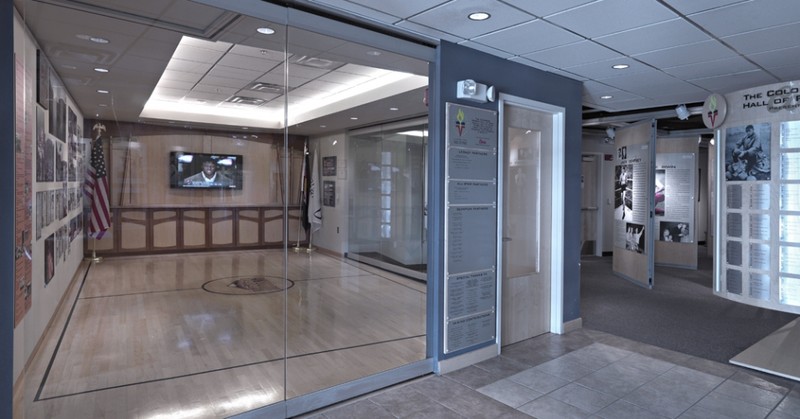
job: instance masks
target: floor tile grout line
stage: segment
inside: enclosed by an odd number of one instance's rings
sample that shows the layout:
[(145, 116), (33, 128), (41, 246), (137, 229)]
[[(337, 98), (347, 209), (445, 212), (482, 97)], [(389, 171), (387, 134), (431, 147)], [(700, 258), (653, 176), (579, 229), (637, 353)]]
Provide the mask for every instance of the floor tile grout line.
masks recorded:
[(76, 293), (75, 299), (70, 310), (50, 359), (47, 367), (42, 377), (42, 380), (35, 396), (33, 402), (39, 401), (43, 390), (46, 384), (48, 378), (65, 335), (73, 314), (77, 305), (78, 300), (81, 294), (90, 270), (94, 263), (94, 261), (87, 266), (79, 288)]
[[(44, 386), (44, 379), (41, 385), (34, 402), (45, 401), (81, 395), (103, 391), (148, 384), (176, 379), (191, 377), (205, 374), (225, 371), (268, 363), (286, 360), (286, 361), (305, 357), (346, 350), (366, 347), (380, 344), (396, 342), (424, 337), (426, 335), (416, 335), (414, 336), (405, 337), (345, 347), (290, 356), (283, 358), (277, 358), (236, 365), (192, 373), (173, 376), (131, 383), (121, 384), (113, 386), (87, 390), (85, 391), (65, 394), (42, 398), (39, 397)], [(50, 367), (48, 365), (48, 373)]]

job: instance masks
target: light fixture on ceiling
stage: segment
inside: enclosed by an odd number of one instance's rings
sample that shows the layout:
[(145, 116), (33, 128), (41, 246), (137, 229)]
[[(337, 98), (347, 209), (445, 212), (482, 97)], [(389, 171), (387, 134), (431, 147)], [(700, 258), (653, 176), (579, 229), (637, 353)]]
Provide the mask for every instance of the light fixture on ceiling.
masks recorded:
[(630, 67), (628, 64), (617, 64), (612, 66), (613, 69), (621, 70), (622, 69), (626, 69)]
[(275, 30), (271, 28), (267, 27), (260, 27), (255, 30), (258, 32), (258, 33), (266, 35), (270, 35), (275, 33)]
[(680, 120), (686, 120), (690, 117), (690, 113), (685, 104), (678, 105), (675, 109), (677, 115)]
[(400, 109), (396, 107), (390, 107), (389, 110), (392, 111), (397, 111)]
[(483, 21), (488, 19), (492, 16), (489, 13), (485, 12), (473, 12), (468, 15), (468, 18), (473, 21)]
[(110, 42), (108, 39), (96, 36), (89, 35), (85, 34), (78, 34), (75, 36), (79, 39), (90, 41), (99, 44), (107, 44)]
[(380, 56), (382, 53), (379, 51), (373, 50), (371, 50), (366, 52), (366, 54), (370, 56)]
[(605, 131), (608, 139), (613, 140), (615, 139), (615, 135), (616, 135), (614, 127), (607, 127)]
[(101, 73), (108, 73), (109, 71), (108, 69), (100, 67), (96, 67), (98, 68), (94, 68), (94, 71)]
[(613, 98), (613, 96), (611, 95), (602, 95), (604, 96), (600, 96), (600, 99), (604, 100), (608, 100)]
[(98, 88), (97, 93), (104, 94), (108, 94), (109, 92), (108, 90), (100, 89), (99, 90)]
[(477, 82), (471, 79), (457, 81), (457, 98), (469, 100), (481, 103), (494, 102), (495, 98), (495, 91), (494, 86), (488, 86)]
[(350, 117), (351, 120), (358, 120), (358, 117)]

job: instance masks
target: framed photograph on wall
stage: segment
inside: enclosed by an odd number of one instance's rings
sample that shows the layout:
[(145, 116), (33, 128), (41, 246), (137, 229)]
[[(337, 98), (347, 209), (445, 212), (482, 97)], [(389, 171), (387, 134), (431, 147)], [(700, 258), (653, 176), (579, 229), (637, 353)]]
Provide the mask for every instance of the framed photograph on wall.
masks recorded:
[(48, 109), (49, 104), (50, 84), (50, 65), (44, 54), (41, 50), (37, 50), (37, 91), (36, 95), (37, 99), (37, 103), (45, 109)]
[(335, 185), (335, 181), (323, 181), (323, 205), (329, 207), (335, 207), (336, 196)]
[(337, 157), (335, 156), (327, 156), (322, 158), (322, 176), (336, 176), (336, 171)]

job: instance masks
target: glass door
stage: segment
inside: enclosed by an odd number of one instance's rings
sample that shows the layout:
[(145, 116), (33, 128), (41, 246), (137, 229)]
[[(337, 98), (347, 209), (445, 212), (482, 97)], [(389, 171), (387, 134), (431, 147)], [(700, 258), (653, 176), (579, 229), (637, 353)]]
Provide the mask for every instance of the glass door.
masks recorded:
[(426, 170), (427, 122), (418, 120), (356, 130), (348, 134), (349, 155), (358, 165), (351, 168), (352, 174), (349, 186), (351, 191), (350, 220), (347, 257), (420, 280), (426, 280), (426, 189), (425, 176)]

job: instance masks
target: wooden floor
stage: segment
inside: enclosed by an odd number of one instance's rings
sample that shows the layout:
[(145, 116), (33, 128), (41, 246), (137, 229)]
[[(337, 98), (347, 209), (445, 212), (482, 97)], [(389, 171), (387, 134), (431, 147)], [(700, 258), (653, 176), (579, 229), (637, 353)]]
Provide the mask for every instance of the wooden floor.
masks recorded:
[[(425, 284), (354, 262), (323, 255), (265, 250), (167, 256), (108, 259), (89, 268), (84, 283), (77, 283), (66, 299), (16, 393), (15, 418), (157, 418), (224, 417), (339, 384), (425, 358)], [(289, 290), (249, 295), (228, 295), (206, 291), (202, 286), (214, 280), (270, 276)]]

